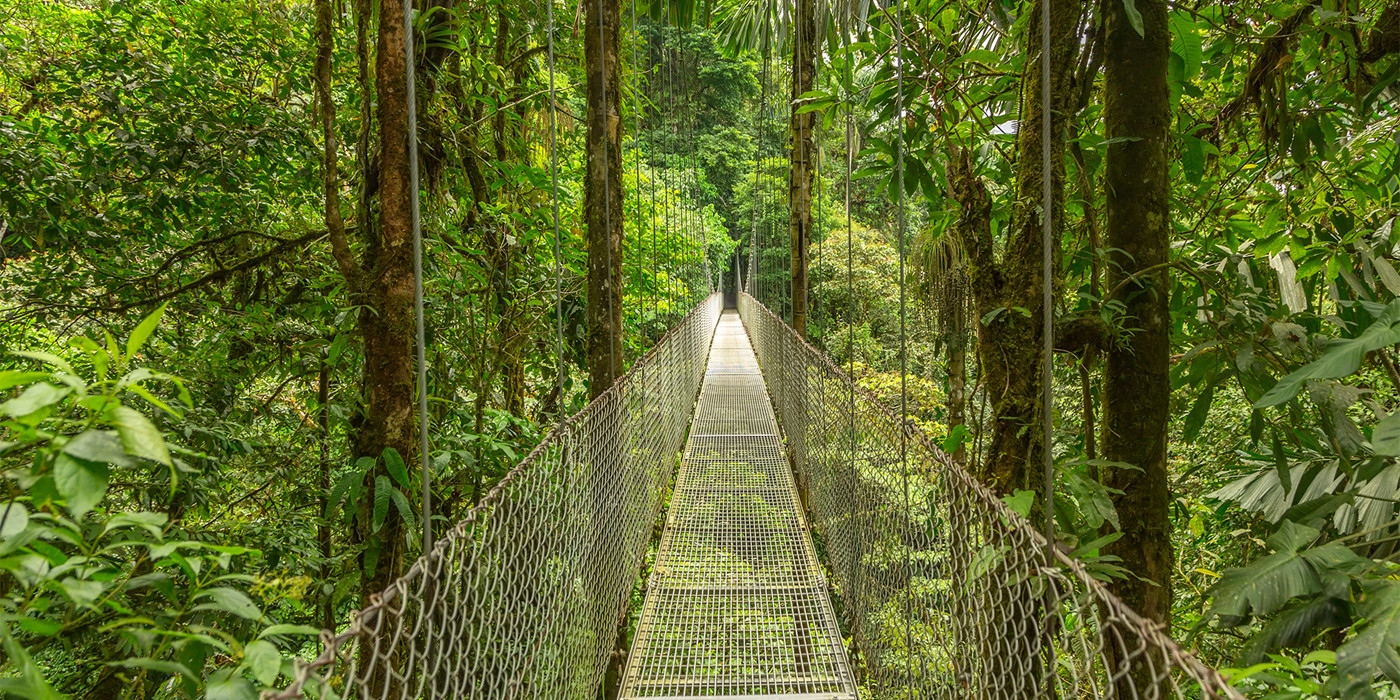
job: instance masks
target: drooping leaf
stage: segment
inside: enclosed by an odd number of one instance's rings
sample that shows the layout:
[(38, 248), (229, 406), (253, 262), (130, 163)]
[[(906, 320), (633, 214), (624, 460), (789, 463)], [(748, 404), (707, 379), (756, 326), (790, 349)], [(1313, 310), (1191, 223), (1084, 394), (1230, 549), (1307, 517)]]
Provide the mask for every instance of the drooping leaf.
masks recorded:
[(1135, 31), (1140, 37), (1144, 37), (1145, 33), (1142, 15), (1135, 6), (1137, 0), (1122, 0), (1124, 9), (1129, 22)]
[(383, 455), (387, 473), (403, 488), (410, 488), (410, 484), (404, 461), (396, 448), (389, 447), (384, 450)]
[(18, 674), (7, 673), (6, 677), (0, 678), (0, 695), (20, 697), (29, 700), (66, 700), (64, 696), (52, 688), (45, 676), (44, 670), (33, 659), (25, 648), (13, 639), (7, 622), (0, 622), (0, 644), (8, 658), (9, 668)]
[(90, 462), (123, 466), (132, 466), (134, 463), (126, 453), (118, 436), (110, 431), (100, 430), (87, 430), (72, 439), (63, 446), (62, 452), (76, 458)]
[(398, 488), (391, 488), (391, 497), (396, 508), (402, 518), (406, 524), (407, 531), (411, 532), (417, 529), (416, 519), (412, 507), (404, 494)]
[(371, 525), (373, 532), (378, 532), (383, 526), (387, 518), (391, 501), (390, 491), (394, 488), (387, 477), (378, 476), (375, 478), (373, 511)]
[(1196, 439), (1206, 420), (1213, 397), (1214, 391), (1214, 385), (1208, 385), (1197, 397), (1185, 419), (1183, 427), (1183, 441), (1192, 442)]
[(29, 525), (29, 510), (23, 503), (12, 500), (0, 505), (0, 539), (8, 539), (20, 533)]
[(65, 500), (68, 508), (75, 518), (80, 519), (94, 507), (105, 496), (108, 486), (109, 469), (107, 464), (77, 459), (65, 453), (60, 453), (54, 461), (54, 484)]
[(237, 669), (231, 668), (226, 668), (215, 672), (210, 678), (206, 688), (206, 700), (256, 700), (257, 692), (249, 681), (237, 673)]
[(42, 382), (28, 387), (17, 397), (0, 404), (0, 414), (8, 415), (17, 418), (29, 415), (42, 408), (55, 404), (71, 393), (71, 389), (64, 387), (57, 387), (47, 382)]
[(252, 642), (244, 647), (244, 662), (255, 680), (263, 686), (269, 686), (276, 681), (279, 674), (282, 658), (281, 654), (277, 647), (269, 642), (261, 639)]
[(1369, 583), (1358, 607), (1358, 615), (1365, 620), (1364, 627), (1353, 637), (1337, 649), (1337, 665), (1344, 698), (1378, 698), (1372, 687), (1375, 678), (1382, 676), (1400, 684), (1400, 654), (1396, 653), (1400, 645), (1400, 583), (1391, 579)]
[(172, 465), (168, 449), (161, 433), (142, 413), (125, 406), (119, 406), (112, 410), (112, 418), (124, 448), (128, 454), (152, 460), (170, 466)]
[(1400, 328), (1396, 328), (1400, 320), (1400, 299), (1386, 307), (1373, 324), (1355, 338), (1330, 343), (1320, 358), (1281, 379), (1254, 404), (1255, 408), (1271, 407), (1285, 402), (1295, 397), (1306, 381), (1313, 379), (1334, 379), (1347, 376), (1357, 371), (1367, 353), (1400, 342)]
[(125, 359), (129, 362), (146, 342), (158, 325), (169, 302), (165, 302), (138, 324), (128, 339), (126, 346)]
[(1400, 412), (1395, 412), (1378, 422), (1373, 429), (1371, 439), (1374, 454), (1378, 456), (1391, 457), (1400, 457)]
[(263, 615), (255, 603), (243, 592), (232, 588), (222, 587), (217, 587), (202, 591), (195, 596), (195, 600), (205, 600), (209, 602), (196, 606), (198, 610), (208, 609), (228, 613), (247, 620), (254, 621), (262, 619)]
[(77, 374), (72, 367), (67, 361), (60, 357), (51, 353), (39, 351), (14, 351), (13, 354), (45, 363), (53, 366), (65, 373), (71, 375), (76, 376)]

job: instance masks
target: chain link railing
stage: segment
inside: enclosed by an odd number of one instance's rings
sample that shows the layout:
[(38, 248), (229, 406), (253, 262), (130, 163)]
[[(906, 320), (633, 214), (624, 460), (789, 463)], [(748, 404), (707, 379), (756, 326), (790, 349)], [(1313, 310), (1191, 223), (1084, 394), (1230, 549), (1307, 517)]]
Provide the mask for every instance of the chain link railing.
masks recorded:
[(1139, 616), (957, 464), (911, 424), (900, 430), (900, 419), (752, 297), (741, 293), (738, 307), (758, 356), (814, 526), (824, 540), (838, 602), (864, 698), (896, 698), (1240, 698), (1220, 675), (1177, 645), (1160, 626)]
[(721, 307), (721, 295), (713, 294), (694, 309), (611, 389), (557, 427), (421, 559), (355, 616), (341, 633), (323, 632), (321, 655), (295, 669), (294, 680), (285, 690), (264, 692), (264, 700), (305, 697), (389, 700), (418, 698), (595, 698), (615, 645), (619, 623), (626, 611), (689, 423)]

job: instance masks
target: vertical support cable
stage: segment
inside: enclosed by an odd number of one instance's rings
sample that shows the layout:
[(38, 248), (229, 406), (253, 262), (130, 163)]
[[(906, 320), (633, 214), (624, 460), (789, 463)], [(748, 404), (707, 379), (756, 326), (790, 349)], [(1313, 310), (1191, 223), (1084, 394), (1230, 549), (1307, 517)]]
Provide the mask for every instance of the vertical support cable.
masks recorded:
[[(634, 120), (633, 149), (636, 166), (636, 188), (634, 194), (634, 233), (639, 239), (641, 235), (640, 227), (643, 217), (639, 215), (641, 207), (642, 175), (642, 162), (640, 145), (642, 113), (641, 109), (638, 72), (638, 42), (639, 38), (636, 19), (636, 0), (630, 0), (632, 47), (632, 74), (634, 106)], [(639, 311), (644, 308), (642, 276), (643, 266), (643, 254), (641, 246), (637, 244), (637, 267), (635, 277), (639, 305), (638, 326), (644, 341), (646, 337), (643, 314)]]
[(555, 57), (553, 5), (554, 0), (546, 0), (546, 24), (548, 51), (549, 87), (550, 145), (551, 175), (553, 216), (553, 249), (555, 269), (556, 323), (556, 341), (557, 345), (556, 378), (558, 395), (559, 417), (563, 416), (565, 401), (564, 389), (565, 369), (562, 311), (562, 268), (557, 147), (557, 100), (555, 78)]
[(1051, 0), (1041, 0), (1042, 11), (1041, 16), (1042, 144), (1042, 313), (1043, 335), (1042, 358), (1042, 403), (1043, 457), (1046, 518), (1045, 527), (1047, 540), (1053, 544), (1055, 540), (1054, 513), (1054, 467), (1052, 446), (1053, 370), (1053, 262), (1052, 254), (1053, 194), (1051, 145), (1053, 113), (1050, 57), (1051, 43)]
[[(907, 327), (905, 264), (906, 254), (904, 196), (904, 149), (903, 43), (902, 38), (903, 0), (895, 0), (896, 15), (893, 35), (896, 51), (896, 108), (895, 112), (896, 146), (895, 172), (897, 188), (897, 223), (900, 323), (899, 341), (900, 375), (900, 462), (906, 525), (912, 516), (907, 453), (908, 394), (907, 387)], [(909, 579), (906, 588), (904, 612), (906, 643), (906, 678), (912, 679), (913, 642), (912, 637), (912, 561), (910, 548), (907, 544), (904, 548), (905, 572)]]
[(424, 555), (431, 551), (433, 541), (431, 518), (431, 482), (429, 448), (429, 430), (425, 333), (422, 240), (420, 218), (418, 146), (416, 127), (416, 103), (414, 30), (412, 0), (403, 0), (403, 16), (405, 35), (408, 157), (410, 176), (410, 205), (413, 251), (416, 339), (417, 387), (418, 394), (423, 543)]

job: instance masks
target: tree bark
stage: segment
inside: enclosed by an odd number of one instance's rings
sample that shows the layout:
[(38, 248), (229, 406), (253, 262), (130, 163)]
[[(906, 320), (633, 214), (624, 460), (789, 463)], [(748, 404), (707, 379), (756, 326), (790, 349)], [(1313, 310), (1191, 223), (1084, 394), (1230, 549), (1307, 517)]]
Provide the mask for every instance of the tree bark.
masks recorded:
[(587, 74), (586, 189), (585, 211), (588, 242), (588, 347), (591, 396), (595, 398), (609, 389), (622, 371), (625, 360), (622, 345), (622, 240), (623, 230), (620, 96), (618, 66), (620, 0), (601, 0), (585, 4), (585, 69)]
[(807, 338), (808, 296), (808, 262), (812, 222), (811, 204), (814, 179), (816, 112), (798, 113), (800, 96), (814, 88), (816, 77), (817, 29), (815, 0), (797, 0), (794, 30), (790, 108), (790, 125), (792, 144), (790, 155), (789, 191), (790, 277), (791, 281), (792, 327), (802, 338)]
[[(1048, 208), (1058, 235), (1062, 222), (1065, 163), (1064, 126), (1078, 45), (1075, 33), (1083, 8), (1076, 0), (1059, 0), (1052, 5), (1050, 62), (1052, 113), (1047, 115), (1041, 103), (1042, 85), (1041, 2), (1028, 9), (1031, 18), (1025, 36), (1028, 57), (1022, 79), (1022, 108), (1018, 126), (1015, 219), (1000, 260), (996, 257), (989, 223), (990, 203), (985, 186), (978, 178), (969, 152), (956, 152), (950, 159), (950, 184), (963, 215), (955, 231), (967, 255), (973, 296), (979, 325), (979, 364), (994, 411), (991, 440), (982, 462), (973, 472), (998, 495), (1025, 489), (1037, 493), (1029, 521), (1039, 524), (1045, 518), (1045, 488), (1041, 468), (1045, 439), (1041, 418), (1043, 277), (1042, 126), (1044, 118), (1051, 118), (1052, 200)], [(1054, 660), (1047, 657), (1042, 614), (1034, 588), (1019, 582), (1008, 570), (1005, 588), (968, 603), (990, 608), (987, 628), (969, 632), (977, 642), (978, 675), (986, 680), (982, 695), (1001, 698), (1041, 698), (1049, 691)], [(1001, 544), (1006, 532), (992, 527), (987, 534), (989, 546)]]
[[(1043, 437), (1040, 422), (1041, 372), (1025, 369), (1040, 366), (1042, 293), (1041, 192), (1041, 72), (1039, 54), (1040, 4), (1035, 5), (1027, 36), (1034, 59), (1026, 62), (1022, 93), (1025, 97), (1018, 131), (1016, 219), (1000, 261), (995, 256), (990, 227), (979, 220), (957, 226), (959, 240), (967, 254), (976, 318), (991, 320), (978, 325), (978, 359), (993, 409), (992, 434), (985, 460), (975, 469), (978, 477), (1000, 495), (1019, 490), (1043, 491), (1040, 466)], [(1064, 118), (1077, 48), (1073, 33), (1082, 10), (1079, 2), (1055, 2), (1052, 17), (1052, 96), (1058, 123)], [(985, 188), (974, 175), (969, 153), (950, 159), (950, 182), (964, 218), (990, 218)], [(1065, 163), (1064, 128), (1058, 124), (1052, 130), (1053, 214), (1057, 237), (1062, 222)], [(1043, 513), (1042, 499), (1037, 499), (1036, 513)]]
[[(413, 349), (414, 336), (411, 196), (407, 142), (408, 135), (405, 36), (401, 6), (392, 0), (380, 0), (376, 76), (379, 131), (379, 217), (377, 234), (366, 240), (361, 293), (363, 308), (358, 320), (365, 351), (362, 375), (364, 418), (355, 437), (355, 455), (376, 458), (376, 466), (366, 476), (366, 503), (374, 503), (377, 476), (389, 477), (382, 454), (393, 447), (408, 465), (417, 460), (417, 426), (414, 416), (415, 383)], [(361, 556), (362, 576), (361, 605), (367, 605), (371, 596), (386, 587), (400, 573), (407, 547), (403, 520), (393, 515), (375, 533), (366, 521), (370, 510), (362, 508), (357, 531), (367, 545)], [(376, 673), (370, 680), (373, 695), (381, 695), (384, 684), (390, 682), (388, 674)], [(368, 637), (361, 649), (362, 664), (378, 643)]]
[(1111, 302), (1121, 304), (1129, 326), (1136, 329), (1126, 340), (1110, 347), (1106, 354), (1103, 394), (1103, 451), (1105, 459), (1133, 464), (1141, 470), (1109, 469), (1104, 483), (1122, 493), (1113, 498), (1124, 530), (1122, 538), (1107, 547), (1135, 577), (1110, 582), (1110, 587), (1129, 607), (1158, 622), (1167, 621), (1171, 607), (1171, 559), (1166, 439), (1170, 397), (1169, 368), (1170, 331), (1168, 262), (1170, 239), (1170, 173), (1169, 168), (1170, 110), (1167, 79), (1169, 51), (1168, 12), (1164, 0), (1138, 0), (1145, 36), (1139, 36), (1130, 23), (1121, 2), (1105, 1), (1106, 44), (1104, 118), (1108, 140), (1117, 140), (1106, 152), (1106, 235), (1110, 257), (1107, 284), (1113, 291)]

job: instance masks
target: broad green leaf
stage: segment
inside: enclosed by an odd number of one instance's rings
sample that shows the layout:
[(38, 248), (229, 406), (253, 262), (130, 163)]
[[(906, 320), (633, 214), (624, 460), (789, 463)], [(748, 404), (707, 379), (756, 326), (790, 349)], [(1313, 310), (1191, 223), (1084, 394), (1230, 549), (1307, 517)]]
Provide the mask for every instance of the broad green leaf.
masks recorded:
[(1373, 429), (1371, 439), (1374, 454), (1378, 456), (1391, 457), (1400, 457), (1400, 410), (1376, 423)]
[(125, 358), (129, 362), (141, 348), (155, 330), (169, 302), (165, 302), (139, 323), (127, 340)]
[(196, 600), (206, 600), (210, 602), (197, 606), (197, 609), (207, 609), (230, 613), (241, 618), (253, 621), (262, 620), (263, 614), (252, 600), (244, 593), (235, 589), (224, 587), (219, 587), (202, 591), (195, 596)]
[[(1315, 529), (1285, 521), (1277, 532), (1268, 539), (1267, 544), (1276, 552), (1256, 560), (1245, 567), (1228, 569), (1210, 591), (1213, 600), (1208, 615), (1228, 618), (1227, 623), (1240, 624), (1250, 615), (1267, 615), (1276, 611), (1291, 599), (1321, 591), (1321, 581), (1313, 562), (1296, 551), (1320, 535)], [(1326, 561), (1330, 553), (1318, 554), (1319, 560)]]
[(1122, 0), (1124, 9), (1129, 22), (1133, 28), (1140, 37), (1144, 37), (1145, 35), (1143, 20), (1142, 16), (1135, 6), (1136, 0)]
[(28, 384), (48, 378), (51, 374), (44, 372), (8, 371), (0, 372), (0, 391), (7, 390), (16, 386)]
[(1365, 621), (1360, 631), (1337, 650), (1337, 666), (1344, 698), (1378, 698), (1372, 687), (1377, 676), (1383, 676), (1395, 683), (1400, 683), (1400, 654), (1396, 653), (1400, 645), (1400, 581), (1386, 580), (1372, 583), (1366, 586), (1365, 594), (1359, 605), (1358, 613)]
[(45, 676), (45, 669), (40, 667), (32, 658), (24, 647), (14, 640), (7, 623), (0, 621), (0, 647), (4, 650), (8, 663), (9, 671), (4, 678), (0, 678), (0, 696), (25, 698), (27, 700), (65, 700), (65, 696), (54, 690), (49, 684)]
[(1186, 442), (1193, 442), (1204, 425), (1213, 399), (1214, 385), (1208, 385), (1198, 396), (1187, 415), (1184, 422), (1182, 439)]
[(277, 647), (269, 642), (261, 639), (249, 643), (244, 649), (244, 662), (255, 680), (263, 686), (269, 686), (276, 681), (279, 674), (282, 658), (281, 654)]
[(257, 692), (251, 683), (243, 677), (233, 668), (224, 668), (214, 673), (210, 678), (205, 690), (205, 700), (256, 700)]
[(76, 458), (90, 462), (105, 464), (116, 464), (120, 466), (133, 466), (134, 463), (126, 453), (118, 436), (111, 431), (99, 430), (87, 430), (67, 442), (62, 449), (62, 452)]
[(1319, 359), (1282, 378), (1254, 404), (1254, 408), (1264, 408), (1281, 404), (1294, 398), (1306, 382), (1311, 379), (1334, 379), (1347, 376), (1357, 371), (1367, 353), (1400, 342), (1400, 329), (1396, 325), (1400, 320), (1400, 299), (1385, 308), (1376, 321), (1356, 338), (1331, 343)]
[(258, 634), (259, 639), (263, 639), (274, 636), (287, 635), (303, 635), (316, 636), (320, 634), (321, 630), (315, 627), (305, 625), (285, 624), (278, 624), (267, 627)]
[(398, 488), (391, 488), (391, 497), (396, 508), (406, 524), (407, 530), (411, 532), (417, 529), (416, 521), (413, 510), (405, 495)]
[(93, 607), (104, 594), (108, 588), (103, 583), (96, 581), (79, 579), (75, 577), (67, 577), (59, 582), (59, 587), (78, 607)]
[(8, 539), (20, 533), (29, 525), (29, 511), (25, 504), (12, 500), (0, 506), (0, 539)]
[(57, 387), (45, 381), (28, 387), (17, 397), (0, 404), (0, 413), (17, 418), (29, 415), (40, 409), (58, 402), (71, 393), (71, 389)]
[(402, 488), (410, 488), (409, 480), (404, 461), (397, 450), (393, 447), (389, 447), (384, 450), (383, 455), (387, 472)]
[(375, 480), (374, 493), (374, 499), (371, 528), (373, 532), (379, 532), (387, 518), (391, 501), (390, 492), (394, 489), (388, 478), (383, 476), (377, 476)]
[(21, 629), (41, 637), (48, 637), (56, 635), (63, 630), (63, 625), (56, 621), (37, 618), (21, 618), (16, 623)]
[(168, 520), (168, 516), (162, 513), (148, 512), (134, 512), (132, 513), (121, 513), (109, 518), (104, 527), (104, 533), (121, 528), (130, 527), (141, 528), (156, 538), (160, 538), (162, 531)]
[(14, 351), (13, 354), (45, 363), (53, 366), (66, 374), (77, 376), (77, 373), (67, 361), (60, 357), (51, 353), (39, 351)]
[(1035, 500), (1035, 492), (1026, 490), (1018, 490), (1013, 493), (1002, 497), (1002, 500), (1015, 512), (1024, 517), (1029, 517), (1030, 512)]
[(76, 519), (80, 520), (105, 496), (108, 485), (109, 468), (108, 464), (77, 459), (67, 454), (59, 454), (54, 461), (54, 482), (57, 489), (66, 502), (68, 509)]
[(1275, 532), (1267, 538), (1266, 544), (1272, 551), (1292, 553), (1297, 551), (1316, 539), (1321, 534), (1318, 530), (1290, 521), (1283, 521)]
[(125, 449), (128, 454), (152, 460), (170, 466), (172, 465), (168, 449), (160, 432), (142, 413), (125, 406), (119, 406), (112, 410), (112, 418)]

